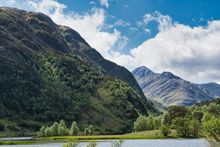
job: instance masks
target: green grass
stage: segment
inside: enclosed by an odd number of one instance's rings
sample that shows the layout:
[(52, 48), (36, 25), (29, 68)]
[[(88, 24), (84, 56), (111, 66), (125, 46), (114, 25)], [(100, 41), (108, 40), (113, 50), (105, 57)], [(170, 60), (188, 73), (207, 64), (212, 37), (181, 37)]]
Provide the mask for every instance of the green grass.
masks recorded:
[(154, 130), (150, 131), (147, 131), (131, 133), (122, 135), (103, 135), (85, 136), (57, 136), (47, 137), (43, 139), (56, 140), (63, 140), (61, 141), (70, 140), (68, 141), (73, 140), (101, 140), (118, 139), (159, 139), (174, 138), (178, 138), (178, 137), (175, 130), (172, 130), (170, 135), (168, 136), (163, 136), (160, 132), (160, 130)]

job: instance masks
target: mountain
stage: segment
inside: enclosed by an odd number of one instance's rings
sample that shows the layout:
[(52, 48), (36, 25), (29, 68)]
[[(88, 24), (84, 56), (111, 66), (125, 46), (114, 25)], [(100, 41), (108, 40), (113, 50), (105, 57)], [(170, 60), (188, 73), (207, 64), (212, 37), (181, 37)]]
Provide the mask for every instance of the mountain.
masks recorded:
[(47, 16), (41, 13), (34, 13), (12, 8), (2, 7), (0, 10), (0, 102), (0, 115), (1, 121), (7, 122), (5, 128), (11, 130), (19, 131), (39, 129), (39, 125), (47, 124), (64, 119), (69, 126), (72, 121), (77, 121), (81, 129), (86, 128), (90, 123), (96, 127), (96, 131), (101, 134), (111, 134), (131, 131), (133, 123), (140, 114), (146, 115), (150, 112), (156, 112), (156, 110), (151, 102), (147, 100), (132, 74), (125, 68), (105, 59), (82, 38), (76, 31), (64, 26), (57, 25)]
[(186, 81), (175, 75), (170, 72), (164, 72), (160, 74), (159, 73), (155, 73), (149, 69), (143, 66), (139, 67), (132, 71), (132, 72), (134, 76), (140, 85), (146, 97), (147, 97), (164, 105), (165, 106), (176, 105), (180, 105), (189, 106), (197, 103), (203, 101), (209, 100), (213, 98), (215, 96), (219, 96), (220, 94), (220, 85), (212, 83), (206, 84), (200, 84), (202, 85), (192, 83), (188, 81)]
[(203, 84), (200, 84), (199, 86), (204, 89), (207, 90), (212, 97), (219, 97), (220, 95), (220, 85), (216, 83), (207, 83)]

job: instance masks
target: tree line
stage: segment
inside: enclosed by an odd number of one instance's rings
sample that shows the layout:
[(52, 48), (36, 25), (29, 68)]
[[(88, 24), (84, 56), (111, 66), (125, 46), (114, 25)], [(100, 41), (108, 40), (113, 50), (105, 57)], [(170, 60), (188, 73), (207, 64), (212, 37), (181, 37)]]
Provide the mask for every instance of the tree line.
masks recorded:
[[(57, 136), (75, 136), (79, 134), (80, 132), (80, 130), (78, 126), (77, 122), (73, 121), (71, 126), (69, 129), (66, 125), (65, 121), (63, 120), (62, 120), (58, 123), (59, 122), (54, 122), (52, 125), (47, 127), (43, 125), (37, 133), (38, 136), (40, 137)], [(95, 129), (93, 125), (89, 125), (88, 127), (84, 129), (84, 134), (87, 135), (92, 135), (94, 133)]]
[(141, 116), (135, 121), (134, 126), (134, 131), (136, 132), (150, 130), (156, 130), (160, 129), (161, 133), (165, 136), (169, 135), (171, 131), (171, 129), (176, 130), (177, 135), (181, 137), (195, 137), (204, 136), (208, 138), (216, 141), (220, 141), (220, 104), (216, 103), (212, 102), (214, 103), (208, 103), (204, 105), (199, 105), (191, 107), (177, 106), (172, 106), (168, 107), (168, 109), (166, 113), (158, 116)]

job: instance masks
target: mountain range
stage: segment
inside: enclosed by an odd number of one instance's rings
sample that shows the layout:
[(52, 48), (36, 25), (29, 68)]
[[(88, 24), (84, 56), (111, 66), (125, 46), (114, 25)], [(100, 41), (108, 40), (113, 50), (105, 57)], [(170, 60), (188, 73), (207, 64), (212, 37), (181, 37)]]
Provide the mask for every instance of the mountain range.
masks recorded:
[(141, 66), (132, 71), (133, 74), (143, 91), (146, 97), (150, 99), (158, 102), (165, 106), (176, 105), (190, 106), (200, 102), (210, 100), (216, 97), (220, 96), (220, 85), (219, 85), (215, 83), (199, 84), (195, 84), (185, 80), (177, 76), (170, 72), (156, 73), (155, 73), (146, 67), (145, 66)]
[[(100, 53), (93, 48), (74, 30), (68, 27), (55, 24), (49, 17), (41, 13), (29, 12), (13, 8), (2, 7), (0, 10), (0, 115), (1, 121), (7, 122), (5, 128), (16, 131), (23, 130), (21, 131), (37, 130), (40, 126), (64, 119), (69, 126), (72, 121), (76, 121), (82, 129), (92, 124), (100, 134), (110, 134), (126, 132), (130, 132), (134, 122), (140, 114), (147, 115), (157, 111), (152, 103), (145, 98), (144, 94), (132, 74), (125, 68), (103, 58)], [(101, 39), (96, 41), (102, 41)]]

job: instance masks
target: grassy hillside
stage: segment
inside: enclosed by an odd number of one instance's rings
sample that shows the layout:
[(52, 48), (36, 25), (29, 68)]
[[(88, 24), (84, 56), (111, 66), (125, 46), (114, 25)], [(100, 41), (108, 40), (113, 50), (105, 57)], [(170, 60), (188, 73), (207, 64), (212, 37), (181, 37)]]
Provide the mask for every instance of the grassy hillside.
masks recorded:
[(104, 59), (96, 50), (91, 48), (81, 36), (76, 32), (69, 28), (56, 25), (50, 18), (40, 13), (25, 12), (21, 10), (8, 8), (0, 8), (0, 90), (0, 120), (3, 124), (2, 130), (22, 132), (36, 131), (42, 124), (50, 125), (52, 122), (64, 119), (69, 127), (71, 122), (76, 120), (82, 129), (86, 127), (90, 124), (94, 125), (97, 132), (101, 134), (111, 134), (127, 132), (131, 131), (133, 123), (139, 114), (148, 115), (148, 113), (156, 111), (152, 103), (148, 102), (141, 91), (136, 81), (130, 73), (124, 68)]

